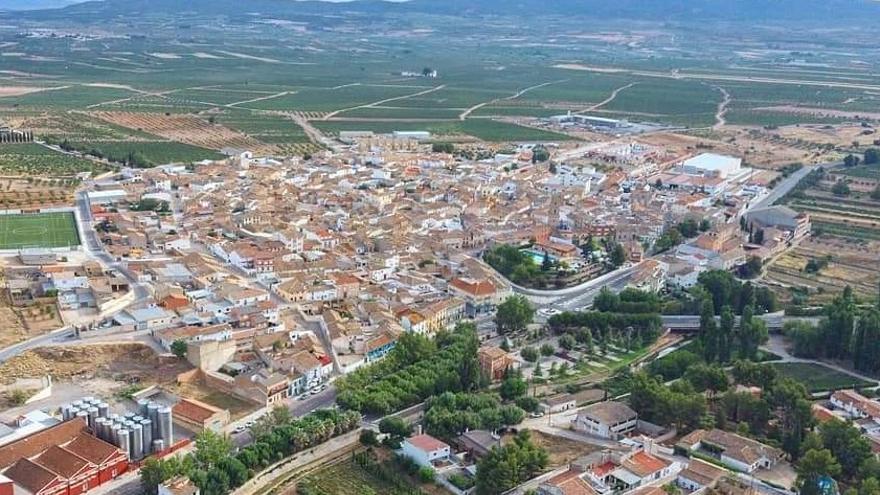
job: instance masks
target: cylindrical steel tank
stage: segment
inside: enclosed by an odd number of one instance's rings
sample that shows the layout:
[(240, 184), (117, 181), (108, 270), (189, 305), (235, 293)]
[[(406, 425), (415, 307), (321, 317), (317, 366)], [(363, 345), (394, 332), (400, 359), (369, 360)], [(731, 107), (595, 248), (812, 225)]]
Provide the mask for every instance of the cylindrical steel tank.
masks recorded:
[(117, 445), (130, 459), (130, 438), (128, 430), (122, 429), (117, 430)]
[(109, 404), (105, 402), (101, 402), (97, 405), (99, 413), (99, 417), (106, 418), (109, 416)]
[(139, 460), (143, 458), (144, 454), (143, 445), (143, 426), (139, 423), (135, 423), (132, 430), (132, 452), (134, 460)]
[(88, 418), (89, 426), (94, 429), (96, 425), (96, 421), (98, 417), (98, 408), (93, 406), (87, 410), (88, 414)]
[(147, 415), (147, 408), (150, 402), (148, 399), (138, 399), (137, 402), (137, 414), (143, 416)]
[(152, 426), (152, 422), (148, 419), (144, 419), (141, 423), (142, 429), (143, 443), (145, 454), (150, 453), (148, 452), (151, 447), (153, 439)]
[(166, 446), (171, 446), (173, 443), (173, 430), (172, 411), (170, 407), (164, 407), (159, 410), (159, 424), (160, 438), (164, 441)]

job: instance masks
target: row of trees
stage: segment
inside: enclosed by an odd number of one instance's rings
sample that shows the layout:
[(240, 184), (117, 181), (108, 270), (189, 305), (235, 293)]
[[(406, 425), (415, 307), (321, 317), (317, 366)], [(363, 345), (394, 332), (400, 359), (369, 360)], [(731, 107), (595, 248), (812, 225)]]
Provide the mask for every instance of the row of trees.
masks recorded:
[(481, 379), (477, 355), (479, 344), (475, 327), (471, 324), (462, 324), (452, 333), (440, 332), (433, 342), (421, 336), (411, 336), (399, 342), (389, 359), (366, 367), (337, 381), (337, 401), (342, 407), (362, 412), (384, 415), (416, 404), (430, 397), (447, 391), (458, 392), (479, 389)]
[(148, 494), (157, 494), (159, 484), (177, 476), (186, 476), (198, 486), (203, 495), (223, 495), (240, 486), (262, 469), (295, 453), (318, 445), (335, 436), (354, 430), (360, 421), (360, 415), (353, 411), (319, 410), (299, 419), (294, 419), (287, 408), (277, 408), (258, 422), (253, 429), (255, 442), (234, 454), (231, 442), (228, 438), (206, 429), (196, 437), (194, 452), (183, 457), (173, 456), (162, 459), (150, 458), (141, 469), (141, 480)]
[(759, 346), (767, 341), (770, 336), (765, 322), (754, 317), (754, 306), (752, 302), (747, 303), (743, 310), (740, 321), (737, 326), (732, 306), (726, 305), (722, 308), (719, 321), (716, 321), (714, 305), (711, 298), (706, 298), (703, 302), (700, 321), (700, 339), (702, 346), (704, 361), (711, 363), (716, 362), (725, 363), (730, 362), (734, 356), (744, 359), (757, 360), (758, 356)]
[(880, 372), (880, 311), (877, 307), (859, 308), (851, 288), (847, 286), (840, 295), (824, 308), (824, 316), (818, 326), (800, 322), (788, 323), (784, 330), (787, 336), (793, 340), (795, 355), (808, 358), (824, 358), (840, 360), (850, 360), (857, 370), (872, 373)]

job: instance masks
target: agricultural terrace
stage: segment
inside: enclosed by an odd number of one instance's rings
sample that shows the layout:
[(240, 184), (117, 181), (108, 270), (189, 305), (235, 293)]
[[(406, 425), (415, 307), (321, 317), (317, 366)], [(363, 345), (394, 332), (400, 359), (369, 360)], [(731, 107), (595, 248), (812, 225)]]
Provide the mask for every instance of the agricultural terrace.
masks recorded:
[(0, 215), (0, 249), (17, 249), (34, 247), (47, 248), (54, 248), (78, 246), (80, 241), (76, 225), (76, 220), (73, 212), (55, 212), (51, 213)]

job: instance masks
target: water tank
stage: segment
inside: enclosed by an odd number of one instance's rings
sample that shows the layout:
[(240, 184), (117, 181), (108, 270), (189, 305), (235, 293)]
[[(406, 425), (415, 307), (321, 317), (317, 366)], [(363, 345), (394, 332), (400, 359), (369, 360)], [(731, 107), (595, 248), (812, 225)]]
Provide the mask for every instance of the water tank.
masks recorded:
[(117, 430), (117, 445), (126, 455), (130, 457), (130, 438), (128, 430), (122, 429)]
[(76, 418), (80, 418), (86, 422), (87, 423), (88, 423), (89, 415), (88, 417), (88, 412), (84, 410), (78, 410), (75, 416)]
[(71, 405), (76, 408), (82, 408), (83, 402), (82, 400), (75, 400)]
[(138, 399), (137, 402), (137, 414), (142, 415), (140, 416), (145, 416), (147, 412), (147, 408), (150, 403), (151, 402), (147, 399)]
[(95, 397), (91, 396), (87, 396), (80, 399), (82, 400), (83, 405), (88, 405), (90, 406)]
[(99, 417), (106, 418), (109, 416), (109, 404), (105, 402), (101, 402), (97, 405), (99, 413)]
[(159, 409), (158, 413), (159, 417), (159, 426), (160, 438), (165, 441), (165, 445), (170, 447), (173, 443), (172, 432), (173, 425), (172, 416), (172, 411), (170, 407), (164, 407)]
[(144, 417), (140, 415), (137, 415), (132, 418), (132, 422), (139, 423), (145, 419)]
[(63, 422), (69, 419), (70, 419), (70, 413), (71, 405), (69, 404), (65, 404), (60, 407)]
[(161, 452), (165, 449), (164, 445), (164, 441), (161, 439), (154, 439), (152, 443), (152, 453), (157, 453)]
[(148, 419), (144, 419), (141, 423), (142, 428), (143, 446), (145, 450), (145, 454), (149, 454), (148, 449), (150, 449), (153, 441), (152, 425), (152, 421)]
[(123, 416), (125, 420), (130, 420), (137, 414), (132, 412), (131, 412), (126, 412)]
[(131, 430), (132, 436), (132, 452), (134, 460), (139, 460), (144, 457), (143, 442), (143, 426), (139, 423), (135, 423), (133, 429)]

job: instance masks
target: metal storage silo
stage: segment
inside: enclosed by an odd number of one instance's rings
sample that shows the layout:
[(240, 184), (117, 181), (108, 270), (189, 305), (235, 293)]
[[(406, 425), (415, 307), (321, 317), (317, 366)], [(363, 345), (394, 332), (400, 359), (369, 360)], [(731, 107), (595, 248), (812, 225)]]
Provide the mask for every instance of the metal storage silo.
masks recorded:
[(154, 402), (153, 402), (148, 405), (148, 412), (146, 416), (152, 423), (152, 431), (154, 439), (156, 438), (160, 438), (158, 409), (160, 409), (160, 405)]
[(149, 449), (151, 448), (153, 440), (152, 426), (152, 422), (148, 419), (144, 419), (141, 423), (142, 429), (143, 445), (145, 454), (149, 453)]
[(137, 402), (137, 414), (142, 415), (140, 416), (145, 416), (147, 412), (147, 408), (151, 401), (147, 399), (138, 399)]
[(152, 453), (158, 453), (163, 451), (165, 447), (164, 446), (164, 441), (161, 439), (154, 439), (152, 443)]
[(158, 413), (159, 417), (159, 423), (160, 438), (165, 442), (166, 446), (171, 446), (173, 443), (173, 430), (172, 409), (169, 407), (164, 407), (159, 409)]
[(128, 430), (122, 429), (117, 430), (117, 445), (130, 459), (130, 438)]
[(143, 446), (143, 429), (142, 424), (136, 423), (131, 431), (132, 441), (131, 445), (132, 447), (132, 454), (134, 459), (138, 460), (142, 459), (144, 455)]
[(88, 412), (84, 410), (80, 410), (76, 412), (75, 418), (80, 418), (86, 422), (87, 423), (88, 423), (89, 415), (88, 417)]
[(60, 407), (63, 422), (64, 421), (66, 421), (71, 418), (70, 417), (70, 413), (71, 405), (69, 404), (65, 404)]
[(106, 418), (109, 416), (109, 404), (105, 402), (101, 402), (97, 405), (99, 413), (99, 417)]
[(98, 408), (93, 406), (87, 410), (88, 414), (88, 421), (89, 425), (93, 430), (96, 426), (96, 421), (98, 417)]

